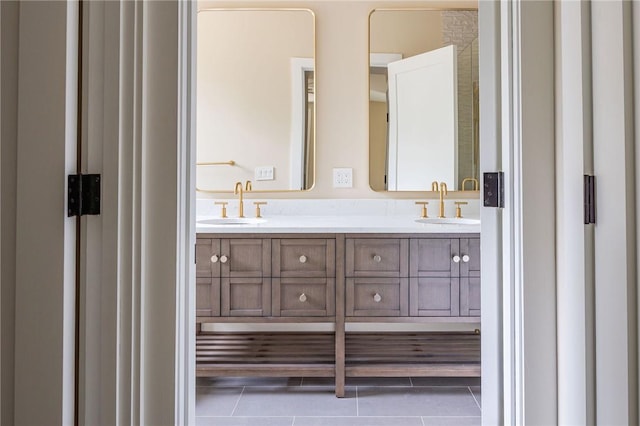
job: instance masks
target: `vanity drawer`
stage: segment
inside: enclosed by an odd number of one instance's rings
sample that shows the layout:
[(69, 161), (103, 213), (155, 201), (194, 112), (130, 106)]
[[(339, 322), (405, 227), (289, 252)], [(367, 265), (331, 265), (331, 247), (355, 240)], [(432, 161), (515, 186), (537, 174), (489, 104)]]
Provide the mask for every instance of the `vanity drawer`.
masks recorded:
[(380, 239), (368, 238), (356, 239), (350, 238), (346, 240), (346, 276), (351, 277), (404, 277), (408, 276), (408, 239)]
[(274, 316), (333, 316), (335, 313), (335, 279), (331, 278), (274, 278), (272, 283), (273, 287), (273, 307), (272, 311)]
[(220, 316), (220, 278), (196, 278), (196, 316), (203, 317), (207, 317)]
[(267, 278), (221, 278), (221, 316), (271, 316), (271, 279)]
[(408, 312), (408, 278), (346, 278), (346, 316), (379, 316), (383, 317), (396, 316), (407, 316)]
[(460, 239), (436, 238), (420, 238), (418, 239), (411, 239), (410, 274), (411, 277), (458, 277), (460, 270), (459, 266), (462, 261), (454, 262), (454, 256), (460, 256)]
[(454, 316), (459, 316), (460, 296), (460, 278), (419, 277), (410, 278), (410, 310), (409, 314), (412, 316), (441, 316), (445, 317)]
[(221, 239), (220, 248), (221, 255), (227, 256), (226, 260), (221, 257), (219, 263), (222, 277), (269, 277), (271, 274), (271, 243), (269, 239)]
[(331, 239), (274, 239), (272, 243), (273, 253), (273, 277), (330, 277), (335, 276), (335, 240)]

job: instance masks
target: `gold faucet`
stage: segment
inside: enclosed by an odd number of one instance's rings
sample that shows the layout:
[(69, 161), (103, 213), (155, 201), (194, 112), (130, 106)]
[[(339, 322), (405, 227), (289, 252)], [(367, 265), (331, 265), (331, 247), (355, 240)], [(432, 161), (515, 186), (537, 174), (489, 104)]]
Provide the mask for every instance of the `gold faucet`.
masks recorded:
[(243, 187), (242, 182), (238, 181), (235, 185), (234, 190), (234, 194), (239, 196), (239, 215), (238, 217), (242, 218), (246, 217), (244, 215), (243, 196), (244, 192), (252, 191), (252, 184), (250, 180), (247, 180), (243, 191)]
[(465, 191), (465, 185), (467, 181), (471, 181), (473, 184), (473, 191), (479, 191), (479, 183), (477, 179), (473, 178), (464, 178), (461, 185), (461, 190)]
[(438, 191), (439, 193), (439, 218), (445, 218), (444, 210), (444, 195), (448, 195), (447, 186), (445, 182), (440, 182), (439, 185), (439, 189), (438, 187), (438, 183), (439, 182), (435, 181), (432, 184), (432, 191)]
[(242, 182), (238, 181), (240, 182), (236, 182), (234, 189), (234, 195), (239, 195), (239, 215), (238, 217), (242, 218), (244, 217), (243, 198), (243, 187)]

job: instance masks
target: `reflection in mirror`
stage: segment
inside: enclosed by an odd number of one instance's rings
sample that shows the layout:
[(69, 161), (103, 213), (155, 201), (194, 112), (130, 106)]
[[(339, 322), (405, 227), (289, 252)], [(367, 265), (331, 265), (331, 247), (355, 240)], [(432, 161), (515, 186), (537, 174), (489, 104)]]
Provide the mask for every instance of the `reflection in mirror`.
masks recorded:
[(463, 182), (467, 191), (477, 189), (479, 151), (478, 114), (478, 23), (476, 10), (374, 10), (370, 16), (370, 100), (369, 104), (370, 186), (377, 191), (431, 191), (432, 181), (445, 182), (450, 189), (462, 190)]
[(206, 9), (199, 11), (197, 19), (197, 190), (203, 192), (227, 192), (233, 190), (235, 182), (251, 180), (255, 191), (309, 190), (314, 184), (315, 147), (314, 16), (309, 10), (297, 9)]

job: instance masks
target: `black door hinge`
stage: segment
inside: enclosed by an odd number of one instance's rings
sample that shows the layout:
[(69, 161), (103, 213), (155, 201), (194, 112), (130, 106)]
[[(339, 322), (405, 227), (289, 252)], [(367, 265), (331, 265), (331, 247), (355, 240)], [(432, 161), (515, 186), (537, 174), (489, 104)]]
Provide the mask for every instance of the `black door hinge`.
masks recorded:
[(68, 217), (87, 215), (100, 215), (101, 187), (100, 180), (102, 175), (96, 174), (76, 174), (68, 176)]
[(483, 196), (483, 205), (486, 207), (491, 207), (504, 208), (504, 172), (487, 172), (483, 174), (483, 187), (484, 191)]
[(596, 215), (595, 182), (595, 176), (588, 175), (584, 175), (584, 224), (596, 224)]

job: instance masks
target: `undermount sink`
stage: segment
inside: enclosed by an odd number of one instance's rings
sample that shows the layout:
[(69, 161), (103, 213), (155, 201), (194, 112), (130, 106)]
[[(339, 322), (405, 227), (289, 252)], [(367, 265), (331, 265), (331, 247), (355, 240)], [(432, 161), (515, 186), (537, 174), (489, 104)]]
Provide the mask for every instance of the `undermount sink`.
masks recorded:
[(210, 218), (206, 219), (197, 220), (197, 223), (201, 225), (254, 225), (266, 222), (266, 219), (262, 218)]
[(480, 225), (480, 219), (464, 218), (420, 218), (414, 220), (419, 223), (430, 224), (455, 225)]

